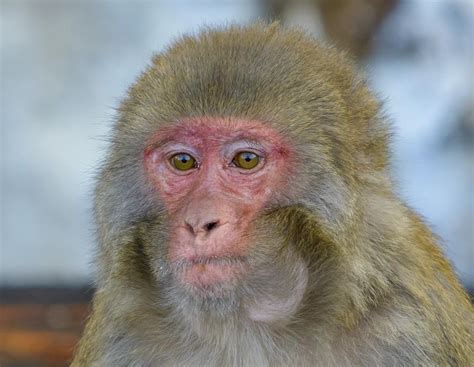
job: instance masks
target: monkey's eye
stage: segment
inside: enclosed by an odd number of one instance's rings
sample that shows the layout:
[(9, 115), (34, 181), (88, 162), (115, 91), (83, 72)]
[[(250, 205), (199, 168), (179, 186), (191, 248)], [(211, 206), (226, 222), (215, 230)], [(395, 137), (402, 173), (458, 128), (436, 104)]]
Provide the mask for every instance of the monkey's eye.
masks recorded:
[(186, 171), (197, 167), (197, 164), (195, 159), (190, 155), (186, 153), (178, 153), (171, 157), (170, 160), (171, 165), (178, 170), (182, 171)]
[(240, 152), (233, 158), (232, 163), (236, 166), (243, 169), (251, 169), (257, 166), (260, 160), (260, 157), (256, 154), (252, 152), (246, 151), (242, 151), (244, 152)]

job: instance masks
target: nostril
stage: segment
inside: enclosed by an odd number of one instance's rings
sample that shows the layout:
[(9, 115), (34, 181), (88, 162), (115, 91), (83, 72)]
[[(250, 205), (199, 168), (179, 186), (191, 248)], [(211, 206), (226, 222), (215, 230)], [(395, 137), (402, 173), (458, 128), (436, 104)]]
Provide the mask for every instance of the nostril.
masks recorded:
[(200, 234), (207, 234), (214, 230), (216, 228), (221, 224), (219, 220), (214, 220), (216, 221), (210, 221), (204, 224), (200, 225), (194, 225), (194, 227), (191, 223), (193, 222), (184, 221), (184, 228), (191, 234), (195, 236), (197, 236)]
[(194, 229), (192, 225), (187, 222), (185, 222), (185, 226), (188, 231), (192, 234), (196, 234), (194, 232)]
[(207, 232), (209, 232), (216, 228), (218, 226), (219, 222), (217, 221), (212, 221), (214, 222), (210, 222), (205, 225), (204, 228)]

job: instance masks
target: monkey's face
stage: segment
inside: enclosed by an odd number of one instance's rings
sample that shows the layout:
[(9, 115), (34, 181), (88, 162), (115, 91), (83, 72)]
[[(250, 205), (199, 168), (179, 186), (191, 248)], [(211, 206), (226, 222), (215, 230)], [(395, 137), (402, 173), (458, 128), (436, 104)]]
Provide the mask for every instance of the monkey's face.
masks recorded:
[(165, 206), (169, 220), (168, 241), (166, 248), (166, 259), (175, 281), (187, 289), (203, 293), (235, 287), (248, 271), (248, 254), (255, 244), (252, 240), (255, 222), (261, 213), (286, 185), (291, 166), (292, 150), (280, 135), (269, 126), (253, 121), (208, 118), (182, 121), (177, 124), (160, 129), (153, 137), (145, 150), (144, 157), (147, 175), (155, 191)]

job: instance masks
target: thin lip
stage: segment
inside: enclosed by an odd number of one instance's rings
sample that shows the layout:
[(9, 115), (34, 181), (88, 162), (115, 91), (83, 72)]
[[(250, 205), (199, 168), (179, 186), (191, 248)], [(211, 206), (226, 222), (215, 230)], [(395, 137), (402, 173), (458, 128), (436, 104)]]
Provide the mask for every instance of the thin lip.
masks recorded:
[(220, 256), (214, 255), (216, 256), (197, 256), (187, 259), (185, 259), (185, 261), (192, 265), (201, 264), (209, 264), (225, 262), (234, 263), (241, 263), (246, 262), (246, 257), (242, 256)]
[(241, 266), (247, 264), (247, 258), (244, 256), (194, 256), (190, 258), (183, 258), (174, 262), (173, 267), (177, 270), (181, 269), (181, 270), (190, 268), (196, 265), (205, 265), (228, 266)]

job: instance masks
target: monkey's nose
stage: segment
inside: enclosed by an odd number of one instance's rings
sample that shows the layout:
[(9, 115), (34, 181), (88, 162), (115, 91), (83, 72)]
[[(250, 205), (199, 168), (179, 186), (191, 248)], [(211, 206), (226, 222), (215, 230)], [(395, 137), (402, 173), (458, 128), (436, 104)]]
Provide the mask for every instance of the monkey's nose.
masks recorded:
[(207, 235), (221, 225), (221, 222), (218, 220), (214, 220), (210, 221), (206, 221), (203, 223), (193, 223), (189, 221), (185, 221), (186, 228), (187, 228), (190, 233), (196, 236), (200, 234), (202, 234)]

